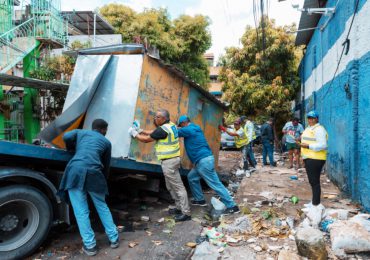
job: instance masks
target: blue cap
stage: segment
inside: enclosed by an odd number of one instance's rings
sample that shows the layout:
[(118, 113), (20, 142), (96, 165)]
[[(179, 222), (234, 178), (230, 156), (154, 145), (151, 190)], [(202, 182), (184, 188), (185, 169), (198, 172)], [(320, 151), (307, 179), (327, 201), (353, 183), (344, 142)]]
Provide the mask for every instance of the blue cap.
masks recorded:
[(319, 114), (314, 110), (311, 111), (307, 113), (307, 118), (319, 118)]
[(178, 125), (182, 124), (181, 123), (189, 121), (189, 119), (187, 115), (181, 115), (178, 121)]

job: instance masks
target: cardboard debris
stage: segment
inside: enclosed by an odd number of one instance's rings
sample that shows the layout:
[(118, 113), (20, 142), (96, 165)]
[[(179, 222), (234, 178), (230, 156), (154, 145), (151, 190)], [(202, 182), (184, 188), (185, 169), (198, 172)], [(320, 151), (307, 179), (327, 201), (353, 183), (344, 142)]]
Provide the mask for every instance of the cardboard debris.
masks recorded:
[(139, 243), (134, 241), (133, 242), (129, 242), (128, 246), (130, 247), (128, 248), (132, 248), (138, 245)]

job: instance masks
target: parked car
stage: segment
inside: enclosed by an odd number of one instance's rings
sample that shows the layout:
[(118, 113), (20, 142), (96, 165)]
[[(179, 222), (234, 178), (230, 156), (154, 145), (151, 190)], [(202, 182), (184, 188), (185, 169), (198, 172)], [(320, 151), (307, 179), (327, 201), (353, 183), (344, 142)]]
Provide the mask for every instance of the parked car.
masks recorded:
[(256, 135), (256, 139), (254, 140), (254, 144), (261, 144), (261, 125), (257, 124), (254, 123), (254, 126)]
[[(226, 132), (222, 132), (221, 135), (220, 149), (222, 150), (229, 149), (235, 149), (236, 147), (235, 141), (233, 136), (228, 135)], [(234, 127), (230, 126), (228, 128), (229, 131), (232, 131)]]

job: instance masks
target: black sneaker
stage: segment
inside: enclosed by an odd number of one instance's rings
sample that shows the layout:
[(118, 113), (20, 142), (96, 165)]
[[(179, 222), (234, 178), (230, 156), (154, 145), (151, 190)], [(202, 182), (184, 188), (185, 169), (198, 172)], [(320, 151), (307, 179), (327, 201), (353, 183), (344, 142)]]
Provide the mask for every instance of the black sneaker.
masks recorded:
[(183, 214), (178, 214), (180, 215), (176, 215), (175, 218), (175, 222), (179, 222), (191, 220), (191, 216)]
[(238, 213), (240, 212), (240, 210), (238, 206), (236, 206), (229, 208), (225, 209), (225, 211), (220, 215), (228, 215)]
[(176, 208), (170, 208), (168, 211), (169, 214), (173, 215), (177, 215), (182, 214), (182, 211)]
[(199, 201), (195, 200), (191, 200), (191, 204), (197, 206), (199, 206), (203, 207), (207, 206), (207, 204), (205, 200), (201, 200)]
[(110, 242), (110, 247), (114, 249), (119, 247), (119, 238), (114, 242)]
[(84, 245), (83, 244), (82, 250), (86, 255), (90, 256), (94, 256), (96, 255), (98, 251), (96, 246), (95, 246), (92, 248), (88, 248)]

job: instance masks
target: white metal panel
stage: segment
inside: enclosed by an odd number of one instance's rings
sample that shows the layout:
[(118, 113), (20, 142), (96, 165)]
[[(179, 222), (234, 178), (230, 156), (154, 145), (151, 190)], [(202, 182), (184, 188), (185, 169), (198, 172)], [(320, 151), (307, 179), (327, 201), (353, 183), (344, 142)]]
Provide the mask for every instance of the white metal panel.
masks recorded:
[(127, 131), (133, 122), (138, 93), (143, 60), (143, 55), (114, 55), (111, 60), (106, 70), (90, 105), (88, 109), (84, 125), (84, 129), (91, 129), (92, 121), (98, 118), (104, 119), (109, 123), (108, 130), (106, 137), (112, 142), (112, 157), (127, 157), (130, 149), (131, 138)]

